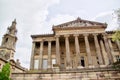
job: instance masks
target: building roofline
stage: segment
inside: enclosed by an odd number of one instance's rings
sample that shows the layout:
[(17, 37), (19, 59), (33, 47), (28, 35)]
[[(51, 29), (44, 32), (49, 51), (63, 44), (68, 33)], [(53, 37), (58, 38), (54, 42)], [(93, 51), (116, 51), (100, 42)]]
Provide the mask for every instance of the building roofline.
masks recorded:
[[(10, 63), (10, 65), (14, 66), (22, 70), (22, 71), (26, 71), (26, 69), (21, 66), (15, 65), (14, 65)], [(4, 61), (5, 63), (10, 62), (0, 57), (0, 60)], [(15, 64), (17, 63), (13, 60), (15, 63)]]
[(37, 35), (31, 35), (32, 38), (41, 37), (53, 37), (55, 35), (53, 34), (39, 34)]
[(97, 24), (106, 26), (108, 24), (104, 23), (103, 23), (95, 21), (91, 21), (82, 19), (78, 17), (76, 20), (74, 20), (67, 22), (57, 25), (54, 25), (53, 28), (55, 27), (59, 27), (64, 26), (71, 23), (76, 22), (83, 22), (96, 23)]

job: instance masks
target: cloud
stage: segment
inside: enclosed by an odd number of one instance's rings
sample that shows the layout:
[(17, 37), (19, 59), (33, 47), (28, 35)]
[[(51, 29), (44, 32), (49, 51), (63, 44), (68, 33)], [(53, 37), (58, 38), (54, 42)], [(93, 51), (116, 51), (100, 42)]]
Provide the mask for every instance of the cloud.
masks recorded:
[(101, 17), (104, 17), (112, 14), (114, 12), (112, 11), (108, 11), (106, 12), (102, 12), (97, 15), (93, 18), (90, 20), (94, 20), (94, 21)]
[(59, 14), (55, 16), (56, 17), (51, 18), (51, 21), (50, 19), (49, 24), (56, 25), (64, 23), (75, 19), (77, 17), (75, 17), (71, 15), (67, 14), (61, 15), (63, 14)]
[[(61, 1), (59, 0), (30, 0), (31, 1), (27, 0), (18, 0), (20, 1), (14, 0), (9, 1), (5, 0), (0, 0), (0, 9), (1, 17), (0, 22), (3, 24), (0, 24), (0, 34), (1, 32), (0, 36), (2, 39), (3, 33), (4, 35), (7, 28), (9, 24), (10, 27), (12, 21), (15, 17), (17, 20), (17, 25), (18, 33), (17, 35), (18, 39), (16, 48), (15, 59), (20, 59), (22, 65), (28, 68), (29, 68), (30, 62), (31, 49), (32, 45), (32, 41), (30, 37), (30, 35), (42, 33), (43, 31), (44, 23), (46, 20), (47, 16), (49, 13), (48, 8), (54, 5), (55, 4), (57, 4)], [(3, 27), (5, 28), (2, 28)]]
[(115, 11), (106, 11), (108, 12), (104, 12), (100, 13), (90, 20), (101, 22), (109, 24), (108, 25), (106, 30), (109, 31), (114, 30), (118, 28), (117, 18), (115, 13), (113, 12)]

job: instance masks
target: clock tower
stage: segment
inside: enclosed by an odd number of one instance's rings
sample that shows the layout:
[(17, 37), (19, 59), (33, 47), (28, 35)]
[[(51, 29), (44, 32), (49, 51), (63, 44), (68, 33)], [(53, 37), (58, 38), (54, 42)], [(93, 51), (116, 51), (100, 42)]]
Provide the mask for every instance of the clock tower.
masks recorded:
[(16, 18), (12, 23), (10, 27), (7, 28), (7, 32), (5, 34), (2, 39), (2, 42), (0, 48), (0, 57), (4, 58), (5, 60), (9, 60), (14, 58), (15, 49), (16, 45), (17, 37), (16, 35), (17, 31), (16, 26), (17, 22), (16, 24)]

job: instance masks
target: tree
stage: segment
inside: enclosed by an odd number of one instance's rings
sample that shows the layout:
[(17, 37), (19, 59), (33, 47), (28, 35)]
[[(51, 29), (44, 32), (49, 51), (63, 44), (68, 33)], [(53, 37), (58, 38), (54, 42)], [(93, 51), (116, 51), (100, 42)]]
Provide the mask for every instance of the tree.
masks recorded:
[(3, 66), (1, 73), (0, 71), (0, 80), (10, 80), (10, 76), (9, 78), (10, 74), (10, 65), (11, 64), (7, 63)]
[(120, 41), (120, 30), (117, 30), (112, 36), (112, 40), (115, 41)]

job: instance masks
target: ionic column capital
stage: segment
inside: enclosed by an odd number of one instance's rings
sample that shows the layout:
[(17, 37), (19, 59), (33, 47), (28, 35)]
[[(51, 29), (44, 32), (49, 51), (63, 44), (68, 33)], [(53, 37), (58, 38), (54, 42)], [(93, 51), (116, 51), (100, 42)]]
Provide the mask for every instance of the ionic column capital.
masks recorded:
[(104, 33), (102, 34), (104, 39), (107, 39), (106, 35), (107, 37), (107, 35), (108, 34)]
[(41, 38), (40, 43), (45, 41), (43, 40), (45, 39), (42, 39)]
[(49, 43), (50, 43), (53, 41), (51, 40), (46, 41)]
[(77, 37), (79, 36), (79, 34), (75, 34), (72, 36)]
[(55, 38), (59, 38), (61, 36), (59, 35), (55, 35)]
[(94, 37), (98, 35), (98, 33), (96, 33), (91, 35), (95, 36)]
[(86, 33), (82, 35), (85, 37), (88, 37), (90, 35)]
[(71, 35), (64, 35), (65, 38), (67, 38)]

